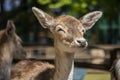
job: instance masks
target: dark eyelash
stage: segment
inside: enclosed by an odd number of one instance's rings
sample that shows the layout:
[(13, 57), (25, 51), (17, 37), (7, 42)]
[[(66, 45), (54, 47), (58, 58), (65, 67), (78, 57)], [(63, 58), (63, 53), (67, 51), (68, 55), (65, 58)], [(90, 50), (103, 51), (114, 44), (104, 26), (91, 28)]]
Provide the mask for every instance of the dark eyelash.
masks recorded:
[(60, 28), (56, 31), (58, 32), (62, 31), (63, 32), (65, 33), (66, 32), (62, 29)]
[(64, 31), (60, 28), (56, 31), (60, 32), (58, 31)]

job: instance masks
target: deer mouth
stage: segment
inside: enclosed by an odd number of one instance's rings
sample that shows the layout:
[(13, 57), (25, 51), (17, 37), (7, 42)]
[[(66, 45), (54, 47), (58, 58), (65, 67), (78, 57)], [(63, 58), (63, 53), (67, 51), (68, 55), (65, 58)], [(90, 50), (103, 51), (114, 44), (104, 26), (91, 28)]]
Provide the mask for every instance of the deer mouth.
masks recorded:
[(69, 46), (69, 47), (74, 48), (86, 48), (88, 45), (87, 41), (86, 43), (75, 44), (75, 42), (72, 42)]
[(78, 47), (82, 48), (86, 48), (88, 46), (86, 45), (82, 45)]
[(80, 47), (86, 48), (88, 45), (87, 43), (83, 43), (83, 45), (81, 42)]

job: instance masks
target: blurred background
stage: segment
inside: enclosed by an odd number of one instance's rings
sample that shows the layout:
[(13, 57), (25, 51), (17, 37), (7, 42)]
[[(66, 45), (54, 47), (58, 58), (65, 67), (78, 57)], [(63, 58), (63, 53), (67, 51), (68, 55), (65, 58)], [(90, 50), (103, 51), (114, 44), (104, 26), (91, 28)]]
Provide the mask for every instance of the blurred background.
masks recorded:
[[(50, 14), (55, 17), (64, 14), (66, 14), (74, 16), (79, 19), (81, 17), (85, 14), (92, 11), (99, 10), (103, 12), (103, 16), (102, 17), (95, 25), (91, 30), (87, 31), (86, 35), (85, 36), (89, 42), (89, 44), (120, 44), (120, 1), (118, 0), (0, 0), (0, 29), (6, 27), (6, 23), (9, 19), (13, 20), (16, 26), (16, 29), (18, 34), (22, 39), (24, 43), (35, 43), (39, 42), (40, 39), (38, 38), (41, 36), (45, 36), (50, 38), (52, 37), (48, 30), (42, 28), (35, 17), (31, 9), (34, 5), (35, 6)], [(52, 40), (48, 40), (48, 45), (53, 45), (51, 44)]]
[[(91, 45), (97, 45), (101, 44), (100, 48), (92, 47), (88, 47), (88, 50), (81, 52), (86, 54), (79, 54), (80, 52), (77, 54), (76, 52), (75, 61), (75, 66), (78, 65), (75, 68), (74, 80), (110, 80), (110, 74), (109, 70), (114, 60), (117, 58), (120, 58), (120, 54), (119, 57), (118, 57), (117, 53), (120, 53), (120, 0), (0, 0), (0, 29), (6, 28), (6, 24), (8, 20), (13, 20), (15, 24), (17, 33), (21, 38), (23, 42), (24, 46), (24, 47), (29, 54), (27, 54), (28, 59), (29, 58), (44, 59), (49, 61), (50, 60), (54, 58), (53, 39), (53, 37), (49, 30), (45, 29), (42, 28), (37, 19), (34, 15), (32, 11), (32, 7), (35, 6), (41, 9), (51, 15), (55, 17), (64, 14), (71, 15), (79, 19), (81, 17), (87, 13), (92, 11), (99, 10), (103, 12), (103, 15), (101, 19), (96, 23), (92, 29), (87, 31), (85, 35), (90, 46)], [(89, 67), (94, 69), (87, 69), (84, 67)], [(19, 54), (16, 54), (16, 57), (19, 58)], [(102, 69), (106, 71), (99, 71)], [(81, 64), (83, 68), (78, 68), (81, 67)], [(100, 70), (95, 70), (96, 68)], [(52, 46), (53, 47), (48, 47), (48, 46)], [(38, 45), (37, 47), (35, 46)], [(111, 46), (114, 45), (116, 46)]]

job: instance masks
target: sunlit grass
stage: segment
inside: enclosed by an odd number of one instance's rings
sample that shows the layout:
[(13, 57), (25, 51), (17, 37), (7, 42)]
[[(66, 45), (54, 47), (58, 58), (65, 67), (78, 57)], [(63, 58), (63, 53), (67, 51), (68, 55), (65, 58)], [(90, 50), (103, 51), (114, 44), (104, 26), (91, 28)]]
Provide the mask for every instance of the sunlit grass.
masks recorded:
[(87, 74), (84, 79), (85, 80), (110, 80), (110, 74), (108, 73), (104, 74)]

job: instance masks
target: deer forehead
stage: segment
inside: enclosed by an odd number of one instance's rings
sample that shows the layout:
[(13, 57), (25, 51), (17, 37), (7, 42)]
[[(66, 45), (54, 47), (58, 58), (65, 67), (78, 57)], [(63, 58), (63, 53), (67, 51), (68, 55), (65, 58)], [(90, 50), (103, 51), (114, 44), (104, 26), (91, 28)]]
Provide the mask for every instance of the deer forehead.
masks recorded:
[[(59, 17), (56, 19), (56, 21), (57, 25), (61, 25), (59, 26), (64, 27), (62, 28), (68, 31), (68, 32), (74, 34), (74, 33), (77, 34), (75, 33), (79, 34), (80, 33), (83, 28), (84, 30), (84, 27), (83, 27), (81, 22), (77, 19), (71, 16), (67, 15), (63, 15)], [(57, 24), (57, 22), (58, 22), (58, 23)]]

